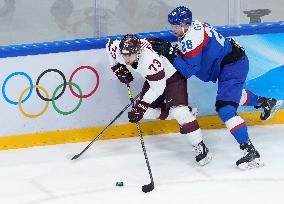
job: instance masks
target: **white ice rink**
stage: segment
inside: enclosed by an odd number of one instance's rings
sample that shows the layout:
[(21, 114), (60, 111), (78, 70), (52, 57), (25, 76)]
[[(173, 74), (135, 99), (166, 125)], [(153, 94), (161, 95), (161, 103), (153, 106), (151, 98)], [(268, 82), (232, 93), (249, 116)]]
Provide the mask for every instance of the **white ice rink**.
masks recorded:
[[(151, 192), (146, 194), (141, 191), (141, 186), (150, 182), (140, 142), (138, 137), (134, 138), (102, 141), (95, 142), (92, 147), (75, 162), (67, 159), (66, 155), (79, 153), (88, 143), (67, 144), (6, 151), (0, 151), (0, 204), (102, 204), (107, 203), (140, 204), (216, 204), (261, 204), (284, 203), (284, 125), (274, 125), (272, 126), (261, 126), (249, 127), (250, 136), (255, 146), (260, 152), (265, 164), (263, 168), (246, 171), (240, 171), (235, 166), (235, 162), (243, 155), (237, 144), (225, 129), (203, 131), (205, 140), (213, 156), (213, 161), (205, 167), (199, 167), (194, 162), (192, 149), (185, 137), (177, 134), (172, 134), (160, 136), (146, 137), (144, 139), (152, 170), (156, 188)], [(124, 187), (118, 187), (114, 185), (118, 181), (124, 181)]]

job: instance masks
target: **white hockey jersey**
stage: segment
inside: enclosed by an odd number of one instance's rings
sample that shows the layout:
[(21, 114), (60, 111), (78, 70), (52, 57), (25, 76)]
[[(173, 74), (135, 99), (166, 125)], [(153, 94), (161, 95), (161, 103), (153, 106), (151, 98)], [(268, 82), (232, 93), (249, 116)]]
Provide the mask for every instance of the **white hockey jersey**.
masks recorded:
[(111, 64), (111, 67), (117, 63), (124, 64), (130, 72), (138, 72), (141, 76), (147, 80), (150, 86), (149, 90), (145, 94), (142, 100), (148, 103), (152, 103), (155, 100), (161, 95), (162, 95), (166, 86), (166, 80), (172, 76), (176, 71), (172, 64), (164, 56), (160, 56), (153, 51), (150, 43), (146, 39), (141, 39), (141, 49), (140, 53), (138, 57), (138, 65), (136, 70), (131, 66), (125, 64), (124, 60), (119, 50), (119, 46), (120, 40), (111, 40), (107, 43), (106, 48), (107, 53), (108, 53)]

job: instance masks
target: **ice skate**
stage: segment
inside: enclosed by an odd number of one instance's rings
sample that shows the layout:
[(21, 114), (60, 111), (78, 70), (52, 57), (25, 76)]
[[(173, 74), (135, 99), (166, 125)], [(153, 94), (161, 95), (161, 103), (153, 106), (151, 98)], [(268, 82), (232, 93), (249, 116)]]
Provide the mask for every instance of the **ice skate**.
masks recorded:
[(236, 162), (236, 165), (242, 170), (253, 169), (251, 168), (261, 167), (265, 164), (261, 161), (260, 156), (258, 152), (251, 143), (250, 141), (249, 143), (240, 145), (240, 149), (243, 150), (244, 154), (244, 156)]
[(209, 150), (203, 142), (202, 140), (201, 142), (196, 145), (193, 146), (196, 154), (195, 158), (197, 163), (201, 166), (203, 166), (207, 164), (212, 160), (212, 156), (209, 154)]
[(263, 109), (261, 114), (260, 117), (261, 120), (267, 120), (271, 119), (274, 115), (279, 109), (283, 103), (283, 100), (277, 100), (273, 98), (269, 98), (261, 97), (260, 96), (259, 101), (261, 104), (257, 107), (255, 108), (261, 108)]

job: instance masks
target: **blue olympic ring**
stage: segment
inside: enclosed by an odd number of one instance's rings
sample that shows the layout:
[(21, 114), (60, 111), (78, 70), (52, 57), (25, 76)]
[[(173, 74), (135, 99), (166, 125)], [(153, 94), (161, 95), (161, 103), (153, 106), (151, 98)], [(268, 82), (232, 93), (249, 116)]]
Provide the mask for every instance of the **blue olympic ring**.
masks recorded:
[(20, 75), (24, 76), (25, 77), (29, 80), (30, 88), (30, 89), (27, 95), (23, 100), (21, 103), (23, 103), (30, 97), (32, 93), (33, 87), (32, 78), (31, 80), (30, 76), (23, 72), (14, 72), (14, 73), (9, 75), (5, 80), (2, 87), (2, 92), (3, 96), (7, 102), (14, 105), (18, 105), (18, 102), (13, 101), (8, 98), (5, 92), (6, 85), (9, 79), (13, 77), (13, 76)]

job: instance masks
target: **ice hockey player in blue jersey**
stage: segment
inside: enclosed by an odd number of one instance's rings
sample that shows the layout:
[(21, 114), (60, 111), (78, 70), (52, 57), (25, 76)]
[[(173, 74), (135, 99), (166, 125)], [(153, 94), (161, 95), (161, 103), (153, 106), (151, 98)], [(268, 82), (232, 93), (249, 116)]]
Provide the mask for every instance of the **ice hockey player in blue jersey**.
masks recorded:
[(248, 90), (242, 89), (249, 70), (249, 62), (244, 49), (236, 42), (232, 39), (224, 37), (208, 24), (199, 22), (198, 20), (192, 20), (192, 12), (187, 8), (183, 6), (179, 6), (172, 11), (168, 16), (168, 21), (171, 25), (174, 33), (178, 39), (179, 48), (182, 53), (173, 60), (173, 65), (185, 78), (189, 78), (193, 75), (205, 82), (218, 82), (218, 89), (216, 99), (216, 110), (220, 118), (225, 122), (226, 126), (240, 145), (240, 149), (244, 151), (244, 156), (235, 163), (241, 169), (246, 169), (263, 166), (263, 162), (261, 161), (259, 152), (254, 147), (248, 135), (247, 126), (242, 118), (237, 115), (237, 109), (239, 105), (252, 106), (263, 109), (260, 117), (263, 121), (271, 118), (275, 112), (279, 109), (283, 102), (275, 99), (257, 96)]

